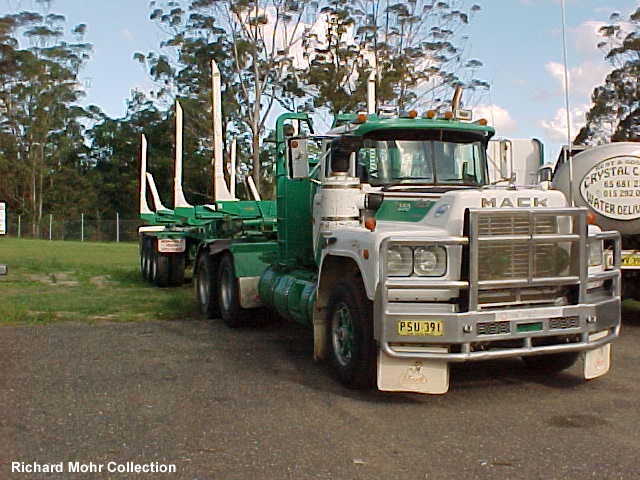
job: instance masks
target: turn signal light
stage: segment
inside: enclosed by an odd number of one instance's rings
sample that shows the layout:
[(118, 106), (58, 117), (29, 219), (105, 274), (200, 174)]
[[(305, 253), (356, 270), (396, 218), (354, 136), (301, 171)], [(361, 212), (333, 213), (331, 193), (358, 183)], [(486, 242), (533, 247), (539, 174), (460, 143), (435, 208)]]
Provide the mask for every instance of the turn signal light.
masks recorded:
[(375, 230), (377, 223), (375, 218), (373, 217), (369, 217), (365, 220), (364, 224), (365, 228), (371, 231), (371, 232), (375, 231)]
[(595, 225), (597, 220), (596, 216), (593, 212), (589, 211), (588, 213), (587, 211), (586, 219), (588, 224)]

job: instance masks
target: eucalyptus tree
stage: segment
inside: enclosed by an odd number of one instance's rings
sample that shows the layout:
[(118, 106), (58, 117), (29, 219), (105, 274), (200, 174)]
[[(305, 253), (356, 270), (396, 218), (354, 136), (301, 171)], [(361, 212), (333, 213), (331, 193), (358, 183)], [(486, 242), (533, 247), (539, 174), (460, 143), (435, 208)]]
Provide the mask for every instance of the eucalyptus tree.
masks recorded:
[(637, 8), (630, 16), (627, 22), (623, 22), (620, 13), (611, 14), (610, 24), (599, 28), (603, 39), (597, 46), (605, 50), (605, 58), (614, 66), (602, 85), (595, 88), (592, 97), (593, 104), (587, 115), (587, 122), (576, 137), (575, 142), (581, 144), (598, 144), (610, 141), (640, 140), (640, 8)]
[(79, 111), (74, 105), (83, 93), (78, 80), (79, 71), (88, 58), (91, 45), (81, 42), (86, 26), (80, 24), (69, 32), (75, 41), (70, 43), (65, 40), (65, 17), (53, 13), (21, 12), (0, 18), (2, 44), (0, 68), (0, 114), (1, 156), (8, 174), (14, 175), (18, 182), (12, 186), (10, 196), (13, 206), (30, 215), (33, 235), (37, 235), (46, 195), (46, 180), (56, 173), (56, 165), (62, 161), (63, 149), (53, 140), (65, 132), (82, 128), (79, 122)]
[[(224, 132), (239, 137), (239, 151), (251, 159), (252, 175), (256, 184), (260, 186), (260, 141), (265, 132), (265, 124), (276, 103), (285, 109), (295, 109), (296, 98), (305, 93), (298, 86), (294, 62), (296, 51), (300, 47), (305, 11), (304, 3), (297, 0), (193, 0), (189, 2), (152, 2), (151, 17), (169, 36), (161, 45), (161, 53), (137, 54), (135, 58), (146, 63), (152, 76), (159, 82), (157, 96), (168, 98), (179, 96), (186, 102), (194, 102), (193, 109), (210, 118), (211, 110), (208, 106), (208, 96), (210, 76), (209, 60), (215, 59), (221, 72), (223, 91)], [(209, 129), (201, 140), (213, 138)], [(200, 124), (211, 128), (211, 121), (203, 120)], [(206, 150), (211, 151), (211, 144), (202, 143)]]
[(352, 110), (364, 101), (365, 85), (371, 72), (375, 70), (379, 103), (394, 103), (401, 109), (418, 106), (436, 108), (447, 99), (452, 87), (461, 85), (471, 92), (487, 90), (489, 86), (486, 82), (474, 78), (476, 70), (483, 65), (478, 59), (469, 59), (466, 49), (469, 38), (462, 33), (481, 6), (474, 4), (467, 8), (464, 1), (443, 1), (411, 0), (407, 2), (392, 2), (388, 0), (331, 0), (325, 3), (317, 3), (319, 23), (309, 30), (304, 42), (308, 71), (305, 77), (316, 106), (324, 106), (334, 113)]

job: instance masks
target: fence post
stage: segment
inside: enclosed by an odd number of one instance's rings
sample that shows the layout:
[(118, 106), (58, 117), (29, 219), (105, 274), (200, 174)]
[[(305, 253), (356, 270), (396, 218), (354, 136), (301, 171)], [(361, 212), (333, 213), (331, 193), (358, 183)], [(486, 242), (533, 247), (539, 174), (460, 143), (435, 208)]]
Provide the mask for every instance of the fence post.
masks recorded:
[(116, 212), (116, 242), (119, 243), (120, 241), (120, 225), (119, 212)]
[(81, 242), (84, 242), (84, 213), (81, 213)]
[(49, 214), (49, 241), (53, 240), (52, 239), (52, 214)]
[(18, 238), (21, 238), (21, 215), (18, 215)]

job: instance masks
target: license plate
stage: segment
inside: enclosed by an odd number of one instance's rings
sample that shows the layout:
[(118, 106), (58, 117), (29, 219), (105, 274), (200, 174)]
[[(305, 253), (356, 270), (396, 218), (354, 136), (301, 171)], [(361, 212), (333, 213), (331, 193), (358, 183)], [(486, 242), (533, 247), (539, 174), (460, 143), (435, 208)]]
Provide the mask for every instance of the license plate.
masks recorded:
[(443, 336), (443, 326), (442, 321), (398, 321), (398, 334), (402, 336)]
[(630, 254), (632, 255), (625, 256), (622, 258), (621, 263), (622, 266), (635, 267), (640, 267), (640, 254)]

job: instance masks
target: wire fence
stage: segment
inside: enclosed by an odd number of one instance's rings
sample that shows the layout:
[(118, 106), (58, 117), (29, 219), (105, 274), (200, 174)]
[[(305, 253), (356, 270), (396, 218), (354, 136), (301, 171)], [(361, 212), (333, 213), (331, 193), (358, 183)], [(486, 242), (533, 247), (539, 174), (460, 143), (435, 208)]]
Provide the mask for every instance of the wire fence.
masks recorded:
[(6, 234), (11, 237), (22, 238), (34, 238), (54, 240), (113, 242), (121, 242), (138, 241), (138, 228), (142, 223), (140, 219), (123, 219), (116, 213), (113, 217), (98, 217), (82, 214), (77, 219), (59, 218), (54, 214), (45, 214), (37, 226), (35, 235), (31, 219), (25, 216), (7, 214), (6, 225)]

